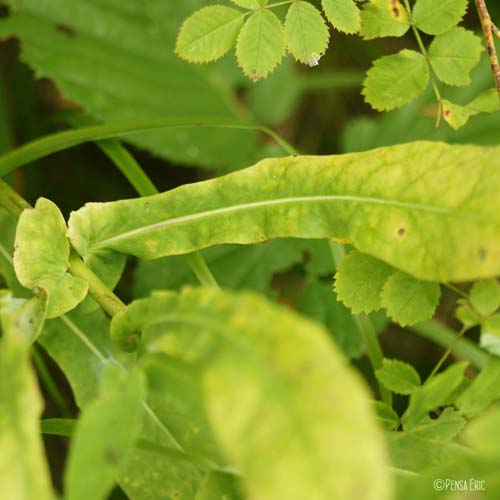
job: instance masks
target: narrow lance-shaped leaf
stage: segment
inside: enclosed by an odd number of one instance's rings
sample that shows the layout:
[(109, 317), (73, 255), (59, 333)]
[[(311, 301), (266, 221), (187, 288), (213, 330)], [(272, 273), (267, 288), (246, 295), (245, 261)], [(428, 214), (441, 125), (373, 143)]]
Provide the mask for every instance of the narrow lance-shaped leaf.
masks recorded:
[[(18, 318), (17, 303), (12, 304), (12, 298), (3, 294), (1, 316), (2, 335), (0, 342), (0, 498), (12, 500), (53, 500), (53, 496), (48, 468), (45, 459), (43, 445), (40, 435), (39, 420), (42, 410), (42, 400), (37, 386), (35, 374), (30, 365), (29, 356), (30, 343), (26, 336), (33, 337), (15, 322)], [(37, 323), (36, 318), (24, 318), (29, 325), (29, 319)]]
[[(391, 483), (386, 469), (384, 452), (367, 393), (355, 374), (344, 362), (322, 328), (290, 311), (275, 305), (253, 294), (238, 295), (203, 289), (187, 289), (179, 295), (165, 292), (149, 299), (150, 305), (144, 309), (145, 302), (135, 303), (112, 320), (112, 337), (118, 340), (128, 339), (137, 327), (143, 330), (141, 350), (147, 358), (149, 351), (154, 355), (160, 351), (191, 366), (199, 375), (207, 415), (216, 438), (229, 460), (242, 472), (244, 489), (249, 497), (258, 500), (278, 499), (299, 500), (306, 498), (358, 498), (360, 480), (367, 500), (390, 498)], [(331, 384), (332, 380), (342, 380), (340, 384)], [(264, 447), (271, 452), (262, 453)]]
[(217, 179), (185, 186), (153, 197), (107, 203), (91, 203), (71, 215), (68, 236), (82, 257), (129, 254), (148, 259), (184, 253), (221, 243), (248, 244), (280, 237), (325, 238), (337, 237), (349, 240), (361, 251), (374, 256), (420, 279), (439, 281), (466, 281), (500, 274), (500, 216), (498, 192), (500, 188), (500, 149), (493, 147), (464, 146), (420, 142), (375, 150), (370, 152), (328, 157), (294, 157), (266, 160), (253, 167)]
[(70, 246), (66, 236), (66, 225), (62, 215), (56, 205), (47, 199), (40, 198), (34, 209), (27, 209), (20, 216), (16, 232), (14, 262), (14, 266), (19, 282), (28, 289), (41, 288), (47, 295), (48, 300), (47, 309), (47, 318), (53, 318), (61, 315), (76, 307), (86, 297), (88, 289), (88, 283), (81, 278), (73, 277), (67, 272), (70, 252)]

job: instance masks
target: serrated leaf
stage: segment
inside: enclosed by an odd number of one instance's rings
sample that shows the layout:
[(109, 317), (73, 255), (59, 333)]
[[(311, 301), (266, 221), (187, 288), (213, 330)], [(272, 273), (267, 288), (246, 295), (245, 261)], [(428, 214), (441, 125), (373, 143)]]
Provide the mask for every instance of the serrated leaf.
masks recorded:
[(470, 85), (471, 82), (470, 75), (471, 70), (479, 63), (483, 49), (481, 39), (472, 32), (460, 27), (458, 27), (436, 37), (431, 44), (428, 52), (432, 67), (440, 80), (449, 85), (462, 86)]
[(267, 0), (231, 0), (233, 3), (243, 8), (250, 9), (257, 9), (266, 5), (267, 4)]
[(481, 327), (480, 346), (488, 352), (497, 356), (500, 356), (500, 314), (495, 314), (489, 318), (484, 321)]
[(328, 239), (334, 237), (350, 241), (360, 251), (374, 256), (420, 279), (445, 282), (468, 281), (500, 275), (500, 229), (498, 192), (500, 188), (500, 155), (496, 147), (448, 145), (435, 142), (418, 142), (349, 155), (326, 157), (294, 157), (266, 160), (250, 168), (213, 180), (187, 185), (153, 197), (107, 203), (90, 203), (72, 215), (69, 222), (69, 235), (75, 249), (86, 259), (95, 254), (106, 255), (109, 261), (126, 253), (147, 259), (186, 253), (218, 244), (230, 243), (247, 244), (284, 237)]
[(395, 411), (388, 405), (380, 401), (374, 401), (375, 409), (377, 416), (379, 422), (385, 430), (393, 430), (397, 428), (399, 424), (399, 418)]
[(406, 10), (398, 0), (371, 0), (364, 4), (361, 13), (361, 29), (360, 34), (366, 40), (377, 38), (390, 36), (401, 37), (408, 31), (411, 25)]
[(492, 279), (490, 280), (484, 280), (474, 283), (469, 293), (469, 298), (472, 305), (475, 309), (478, 312), (483, 316), (488, 316), (494, 313), (500, 306), (500, 285), (497, 280)]
[(433, 316), (438, 304), (441, 293), (439, 283), (418, 280), (407, 274), (402, 272), (396, 272), (389, 278), (384, 286), (381, 297), (382, 304), (387, 310), (389, 317), (402, 326), (408, 326), (429, 319)]
[(383, 383), (386, 388), (395, 393), (405, 395), (413, 394), (421, 385), (421, 381), (418, 372), (410, 365), (401, 361), (393, 359), (384, 359), (382, 367), (376, 370), (375, 374), (378, 380)]
[(285, 33), (288, 49), (297, 61), (301, 62), (310, 66), (316, 66), (319, 60), (326, 50), (328, 45), (329, 37), (328, 29), (319, 11), (312, 5), (308, 2), (304, 1), (293, 2), (290, 7), (286, 16), (285, 29)]
[[(391, 485), (384, 463), (384, 453), (367, 394), (357, 378), (328, 339), (328, 334), (319, 326), (302, 318), (289, 309), (277, 306), (253, 294), (233, 294), (205, 289), (186, 289), (179, 295), (165, 292), (150, 299), (149, 304), (133, 302), (124, 313), (116, 316), (112, 323), (112, 335), (114, 339), (127, 338), (135, 327), (143, 331), (141, 352), (160, 352), (191, 366), (200, 376), (206, 411), (214, 433), (225, 454), (243, 474), (244, 487), (248, 496), (260, 500), (275, 499), (300, 500), (307, 498), (350, 498), (355, 496), (362, 478), (367, 499), (384, 500), (390, 496)], [(272, 449), (273, 453), (262, 453), (262, 448)], [(330, 384), (332, 380), (341, 380), (342, 384)], [(324, 471), (318, 480), (317, 470)], [(283, 473), (290, 479), (283, 482)]]
[(424, 56), (414, 51), (405, 49), (397, 54), (383, 57), (375, 61), (372, 67), (367, 73), (362, 92), (369, 104), (378, 111), (387, 111), (401, 107), (407, 104), (424, 91), (429, 81), (429, 67)]
[(413, 18), (418, 29), (430, 35), (440, 35), (450, 30), (461, 21), (467, 11), (468, 0), (441, 0), (437, 2), (434, 0), (417, 0), (413, 9)]
[(463, 413), (468, 418), (472, 418), (478, 415), (486, 409), (492, 402), (500, 399), (500, 359), (494, 356), (490, 356), (480, 373), (473, 381), (471, 385), (457, 398), (456, 405)]
[(25, 338), (26, 332), (18, 327), (12, 317), (12, 312), (5, 311), (5, 295), (2, 313), (2, 334), (0, 341), (0, 498), (12, 500), (53, 500), (54, 496), (51, 488), (49, 471), (40, 434), (39, 421), (43, 408), (42, 398), (37, 386), (36, 377), (29, 360), (29, 339)]
[(322, 7), (330, 23), (338, 30), (350, 34), (358, 32), (361, 24), (360, 12), (354, 1), (355, 0), (322, 0)]
[(109, 364), (104, 373), (100, 391), (100, 397), (89, 405), (83, 412), (77, 423), (70, 449), (67, 467), (65, 471), (65, 497), (69, 500), (103, 500), (108, 497), (118, 476), (132, 451), (141, 430), (144, 410), (142, 404), (145, 397), (144, 378), (139, 371), (133, 372), (129, 375), (121, 368)]
[(410, 398), (410, 403), (406, 412), (402, 419), (405, 429), (410, 429), (418, 428), (417, 425), (427, 422), (427, 415), (430, 411), (435, 409), (444, 404), (451, 404), (449, 397), (460, 385), (464, 379), (464, 370), (468, 366), (468, 362), (460, 362), (452, 365), (443, 372), (434, 376), (422, 386), (413, 392)]
[(338, 269), (335, 279), (334, 287), (339, 299), (356, 314), (361, 312), (368, 313), (380, 309), (381, 305), (381, 296), (382, 290), (387, 280), (395, 271), (393, 267), (375, 258), (360, 252), (354, 251), (344, 258)]
[(183, 23), (176, 42), (176, 53), (186, 61), (200, 63), (214, 61), (222, 57), (235, 45), (238, 34), (244, 22), (244, 17), (243, 13), (235, 9), (220, 5), (212, 5), (197, 11)]
[(269, 10), (259, 10), (251, 15), (245, 23), (239, 34), (237, 42), (236, 53), (239, 64), (247, 76), (254, 81), (264, 78), (278, 65), (285, 53), (286, 45), (283, 25), (277, 16)]
[(457, 302), (457, 307), (455, 311), (455, 315), (458, 320), (466, 327), (470, 328), (480, 323), (482, 318), (470, 305), (467, 300), (459, 299)]
[[(242, 117), (234, 107), (234, 89), (239, 83), (240, 73), (235, 64), (206, 68), (188, 64), (174, 53), (175, 40), (182, 21), (196, 9), (207, 4), (205, 0), (192, 0), (184, 2), (159, 0), (130, 0), (108, 4), (98, 0), (25, 0), (11, 3), (9, 16), (0, 20), (0, 38), (14, 35), (20, 37), (23, 62), (27, 62), (37, 74), (51, 79), (65, 98), (79, 104), (96, 120), (103, 123), (132, 121), (137, 119), (192, 118), (218, 118), (222, 120), (237, 120)], [(256, 133), (225, 129), (203, 128), (185, 128), (181, 130), (158, 130), (129, 135), (126, 140), (157, 155), (181, 164), (193, 166), (235, 168), (248, 165), (256, 156)]]
[(15, 238), (14, 266), (19, 282), (28, 289), (41, 288), (47, 295), (47, 319), (53, 318), (61, 315), (73, 309), (87, 296), (88, 284), (84, 279), (74, 277), (67, 272), (70, 252), (70, 246), (66, 236), (66, 226), (63, 216), (55, 204), (44, 198), (40, 198), (33, 209), (27, 209), (20, 215)]
[(444, 98), (441, 102), (442, 105), (443, 117), (448, 124), (455, 130), (462, 128), (468, 121), (470, 117), (474, 115), (467, 107), (459, 105), (445, 99)]

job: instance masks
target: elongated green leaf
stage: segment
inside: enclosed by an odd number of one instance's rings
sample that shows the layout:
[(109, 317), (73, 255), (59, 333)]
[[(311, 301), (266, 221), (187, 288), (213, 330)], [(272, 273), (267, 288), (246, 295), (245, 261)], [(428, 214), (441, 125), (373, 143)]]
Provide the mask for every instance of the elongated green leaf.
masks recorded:
[(464, 371), (468, 364), (467, 362), (461, 362), (452, 365), (443, 372), (438, 374), (412, 393), (409, 406), (405, 414), (402, 419), (405, 429), (415, 429), (418, 425), (428, 421), (427, 415), (429, 411), (433, 410), (446, 403), (449, 403), (449, 398), (460, 385), (464, 379)]
[(267, 0), (231, 0), (233, 3), (243, 8), (250, 9), (257, 9), (267, 4)]
[(227, 474), (217, 473), (210, 473), (202, 483), (198, 491), (194, 500), (235, 500), (242, 499), (235, 484), (234, 478)]
[(470, 85), (471, 82), (470, 75), (471, 70), (479, 63), (483, 49), (481, 39), (472, 32), (460, 27), (457, 27), (450, 31), (436, 37), (431, 44), (428, 52), (433, 69), (440, 80), (450, 85), (463, 86)]
[[(329, 342), (325, 331), (288, 310), (274, 305), (252, 294), (236, 295), (209, 290), (186, 289), (181, 295), (166, 292), (130, 305), (127, 311), (116, 316), (112, 323), (112, 338), (127, 340), (136, 328), (143, 329), (142, 351), (155, 353), (161, 351), (188, 364), (200, 373), (206, 410), (213, 431), (225, 454), (243, 473), (245, 491), (254, 499), (285, 498), (291, 500), (302, 500), (306, 498), (357, 498), (360, 478), (365, 486), (366, 499), (388, 499), (391, 485), (384, 466), (384, 455), (366, 392)], [(341, 384), (332, 384), (331, 380), (342, 380)]]
[(410, 22), (406, 10), (398, 0), (371, 0), (364, 4), (361, 13), (361, 34), (366, 41), (375, 38), (393, 36), (398, 37), (402, 36), (410, 29)]
[(18, 295), (22, 294), (22, 288), (19, 284), (15, 275), (12, 264), (13, 254), (13, 243), (17, 221), (1, 207), (0, 210), (0, 276), (7, 285), (9, 289), (16, 290)]
[(364, 83), (362, 92), (369, 104), (378, 111), (387, 111), (401, 107), (407, 104), (424, 91), (429, 81), (429, 67), (424, 56), (414, 51), (405, 49), (397, 54), (383, 57), (375, 61), (372, 67), (368, 72)]
[(107, 497), (133, 448), (141, 430), (143, 411), (142, 403), (145, 397), (144, 379), (140, 372), (132, 372), (129, 376), (120, 368), (110, 365), (104, 373), (100, 397), (86, 408), (79, 420), (75, 430), (65, 474), (66, 495), (68, 500), (86, 500), (90, 499), (103, 500)]
[(360, 12), (354, 1), (355, 0), (322, 0), (322, 7), (328, 19), (337, 30), (347, 33), (355, 33), (359, 31), (361, 22), (360, 17)]
[(368, 255), (357, 252), (352, 252), (343, 260), (335, 277), (335, 283), (334, 287), (339, 299), (356, 314), (363, 312), (368, 313), (378, 310), (382, 306), (381, 301), (381, 296), (383, 288), (387, 280), (395, 271), (395, 269), (383, 262)]
[(397, 272), (388, 278), (383, 288), (381, 299), (381, 303), (387, 310), (388, 315), (396, 322), (403, 326), (412, 325), (431, 318), (434, 314), (438, 304), (441, 293), (440, 288), (438, 283), (418, 280), (407, 274), (402, 272)]
[(397, 360), (384, 359), (383, 366), (376, 371), (376, 376), (390, 391), (400, 394), (410, 394), (419, 388), (421, 384), (420, 378), (418, 372), (410, 365), (401, 361)]
[(22, 285), (29, 289), (40, 288), (47, 294), (47, 318), (53, 318), (61, 315), (76, 307), (86, 297), (88, 289), (88, 283), (81, 278), (73, 277), (67, 272), (70, 252), (70, 246), (66, 236), (66, 225), (63, 217), (56, 205), (44, 198), (40, 198), (34, 209), (25, 210), (20, 216), (17, 228), (15, 242), (14, 265), (17, 277)]
[[(232, 87), (235, 83), (236, 67), (229, 71), (220, 67), (196, 67), (181, 60), (174, 53), (175, 40), (182, 21), (197, 9), (206, 5), (206, 0), (179, 2), (159, 0), (128, 0), (124, 3), (113, 0), (27, 0), (22, 2), (11, 2), (10, 17), (0, 20), (0, 38), (15, 35), (21, 39), (22, 57), (38, 74), (51, 78), (65, 97), (81, 105), (94, 118), (104, 123), (152, 118), (195, 117), (217, 118), (221, 120), (238, 120), (243, 118), (234, 103)], [(210, 129), (185, 129), (173, 131), (148, 131), (130, 135), (129, 141), (154, 153), (181, 163), (191, 165), (232, 167), (247, 165), (254, 157), (256, 146), (255, 133)], [(231, 152), (227, 148), (227, 144), (232, 144)]]
[(0, 342), (0, 498), (12, 500), (50, 500), (54, 498), (51, 488), (48, 467), (45, 460), (38, 421), (42, 410), (42, 400), (37, 385), (35, 375), (29, 363), (29, 340), (25, 338), (26, 331), (17, 325), (10, 311), (6, 310), (4, 297), (1, 315), (2, 325), (2, 335)]
[(266, 160), (251, 168), (209, 181), (185, 186), (153, 197), (108, 203), (91, 203), (71, 215), (68, 236), (82, 257), (127, 253), (146, 259), (184, 253), (221, 243), (247, 244), (281, 237), (325, 238), (336, 237), (348, 239), (361, 251), (374, 256), (421, 279), (440, 281), (466, 281), (500, 274), (500, 226), (497, 194), (500, 184), (500, 156), (497, 148), (461, 146), (422, 142), (380, 149), (372, 152), (329, 157), (302, 157)]
[(251, 80), (256, 81), (265, 77), (274, 70), (281, 60), (285, 53), (286, 46), (284, 29), (278, 17), (272, 12), (268, 10), (259, 10), (251, 15), (245, 23), (239, 34), (237, 42), (236, 51), (238, 62), (244, 72)]
[(228, 52), (235, 44), (239, 31), (243, 24), (244, 18), (242, 11), (220, 5), (213, 5), (199, 10), (186, 20), (182, 26), (176, 44), (176, 53), (181, 57), (191, 62), (207, 62), (217, 60)]
[(314, 6), (303, 0), (292, 3), (288, 11), (285, 24), (285, 33), (288, 49), (296, 60), (311, 66), (317, 65), (320, 58), (324, 53), (328, 45), (329, 37), (328, 29), (321, 14)]
[(468, 0), (442, 0), (438, 2), (434, 0), (417, 0), (413, 10), (413, 17), (417, 27), (426, 33), (432, 35), (439, 35), (448, 31), (461, 21), (466, 12), (467, 8)]
[(399, 424), (399, 418), (391, 406), (379, 401), (375, 401), (374, 404), (375, 406), (375, 410), (377, 414), (377, 418), (379, 422), (385, 430), (393, 430), (397, 428)]

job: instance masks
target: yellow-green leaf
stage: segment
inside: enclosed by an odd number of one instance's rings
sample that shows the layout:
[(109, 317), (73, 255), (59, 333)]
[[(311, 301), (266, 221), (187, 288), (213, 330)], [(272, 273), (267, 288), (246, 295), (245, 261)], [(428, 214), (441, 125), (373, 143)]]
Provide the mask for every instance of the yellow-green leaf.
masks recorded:
[(328, 19), (337, 30), (347, 33), (355, 33), (359, 31), (361, 22), (360, 19), (360, 12), (354, 1), (355, 0), (322, 0), (322, 7)]
[(76, 307), (86, 297), (88, 289), (88, 283), (82, 279), (74, 277), (67, 272), (70, 252), (70, 246), (66, 236), (66, 226), (63, 216), (55, 204), (44, 198), (40, 198), (37, 202), (35, 208), (26, 210), (20, 215), (15, 238), (14, 267), (19, 282), (28, 289), (41, 288), (47, 295), (47, 318), (53, 318), (61, 315)]
[(288, 49), (295, 59), (310, 66), (316, 66), (319, 60), (326, 50), (328, 44), (329, 36), (328, 29), (319, 11), (312, 5), (308, 2), (304, 1), (293, 2), (290, 7), (286, 16), (285, 31)]
[(467, 10), (468, 0), (417, 0), (413, 9), (413, 17), (418, 29), (430, 35), (438, 35), (447, 32), (460, 22)]
[(183, 23), (176, 44), (176, 53), (181, 57), (191, 62), (203, 63), (217, 60), (227, 53), (234, 45), (244, 21), (244, 16), (242, 12), (235, 9), (220, 5), (213, 5), (197, 11)]
[(371, 0), (364, 4), (361, 13), (361, 36), (366, 40), (382, 37), (388, 37), (392, 36), (397, 37), (403, 36), (410, 28), (410, 22), (406, 10), (398, 0)]
[(236, 53), (239, 64), (247, 76), (254, 81), (264, 78), (278, 65), (285, 53), (286, 44), (283, 25), (277, 16), (272, 12), (268, 10), (259, 10), (252, 14), (248, 19), (241, 30), (237, 40)]

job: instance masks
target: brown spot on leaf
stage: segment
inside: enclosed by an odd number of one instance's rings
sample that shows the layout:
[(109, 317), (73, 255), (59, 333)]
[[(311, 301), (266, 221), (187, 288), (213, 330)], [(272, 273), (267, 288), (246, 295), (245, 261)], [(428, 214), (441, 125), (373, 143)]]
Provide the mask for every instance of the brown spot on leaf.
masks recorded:
[(406, 229), (404, 227), (400, 227), (397, 231), (398, 236), (402, 237), (406, 232)]
[(65, 24), (57, 24), (55, 27), (56, 30), (64, 34), (69, 38), (74, 38), (76, 35), (76, 30), (73, 28)]

